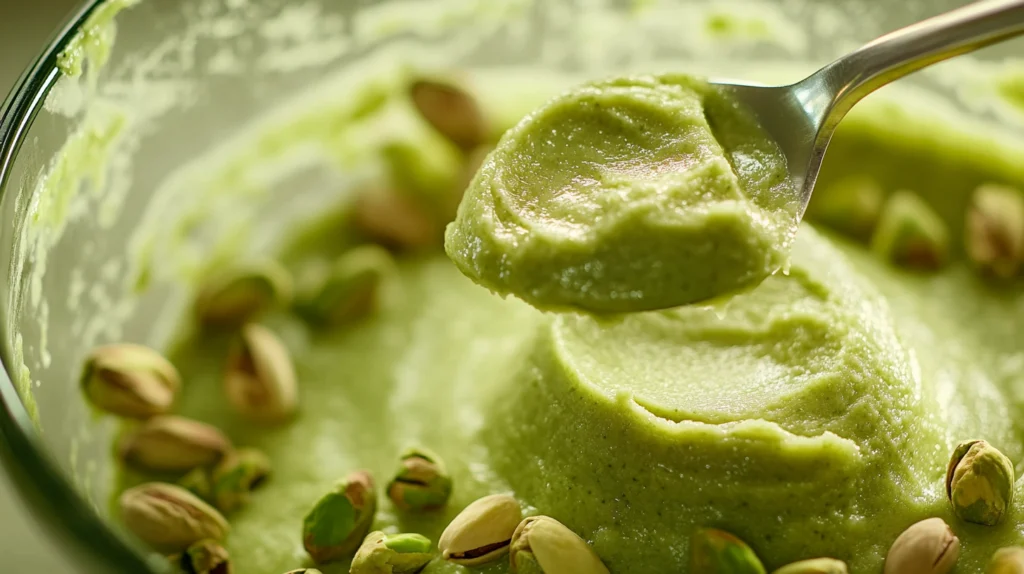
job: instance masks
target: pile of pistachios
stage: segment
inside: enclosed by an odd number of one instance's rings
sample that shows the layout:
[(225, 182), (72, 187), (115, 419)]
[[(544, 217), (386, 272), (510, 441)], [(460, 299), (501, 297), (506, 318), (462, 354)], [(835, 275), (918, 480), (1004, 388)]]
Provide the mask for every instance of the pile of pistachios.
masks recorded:
[[(897, 190), (887, 195), (879, 182), (866, 175), (855, 175), (843, 179), (820, 192), (809, 208), (809, 218), (856, 239), (868, 242), (872, 251), (882, 259), (902, 267), (922, 271), (939, 270), (951, 259), (952, 235), (949, 226), (933, 208), (916, 194), (907, 190)], [(1024, 262), (1024, 194), (1019, 190), (1003, 184), (986, 183), (973, 190), (963, 221), (964, 254), (972, 265), (982, 277), (1005, 280), (1017, 277)]]

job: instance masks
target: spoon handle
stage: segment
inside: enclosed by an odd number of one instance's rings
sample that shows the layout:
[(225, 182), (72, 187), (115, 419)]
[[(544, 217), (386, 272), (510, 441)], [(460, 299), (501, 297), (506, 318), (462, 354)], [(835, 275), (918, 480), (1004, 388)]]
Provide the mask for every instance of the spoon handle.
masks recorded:
[(882, 36), (820, 70), (807, 79), (835, 96), (823, 118), (827, 134), (859, 100), (880, 87), (906, 75), (943, 60), (970, 52), (1024, 33), (1024, 0), (984, 0), (933, 17)]

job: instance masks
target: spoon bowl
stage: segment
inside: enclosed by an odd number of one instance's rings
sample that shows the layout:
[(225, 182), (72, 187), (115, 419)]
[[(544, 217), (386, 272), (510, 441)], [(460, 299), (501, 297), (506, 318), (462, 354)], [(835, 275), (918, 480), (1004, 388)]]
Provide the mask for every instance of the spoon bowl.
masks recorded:
[(728, 80), (710, 80), (754, 114), (768, 135), (776, 141), (785, 157), (794, 191), (799, 195), (801, 218), (811, 197), (825, 151), (838, 123), (858, 101), (870, 93), (895, 80), (933, 64), (1019, 35), (1024, 33), (1024, 0), (987, 0), (964, 6), (884, 35), (824, 67), (801, 81), (785, 86), (767, 86)]

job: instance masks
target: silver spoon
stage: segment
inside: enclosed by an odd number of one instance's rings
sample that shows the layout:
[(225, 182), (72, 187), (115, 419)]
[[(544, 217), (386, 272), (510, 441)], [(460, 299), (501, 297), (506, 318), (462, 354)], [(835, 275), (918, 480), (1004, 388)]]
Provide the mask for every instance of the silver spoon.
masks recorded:
[(797, 83), (786, 86), (762, 86), (724, 80), (712, 80), (714, 84), (729, 89), (735, 98), (753, 111), (764, 128), (777, 142), (787, 159), (789, 174), (801, 198), (801, 214), (809, 202), (825, 151), (838, 123), (857, 102), (873, 91), (897, 79), (935, 63), (999, 42), (1024, 33), (1024, 0), (987, 0), (956, 9), (887, 34), (844, 56)]

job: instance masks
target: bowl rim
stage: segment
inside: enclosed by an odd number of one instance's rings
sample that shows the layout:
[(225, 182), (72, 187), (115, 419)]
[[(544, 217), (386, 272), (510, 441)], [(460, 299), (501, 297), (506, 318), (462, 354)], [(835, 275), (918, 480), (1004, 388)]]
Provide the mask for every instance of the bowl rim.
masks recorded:
[[(0, 309), (0, 403), (0, 462), (37, 523), (43, 527), (50, 541), (58, 548), (70, 550), (71, 558), (86, 572), (155, 572), (156, 565), (147, 561), (135, 547), (107, 523), (73, 485), (61, 467), (47, 451), (37, 427), (25, 407), (13, 382), (19, 376), (9, 370), (15, 364), (11, 350), (11, 314), (9, 309)], [(49, 92), (62, 74), (57, 65), (57, 57), (84, 25), (89, 16), (109, 0), (83, 0), (71, 13), (35, 59), (20, 76), (0, 107), (0, 201), (6, 195), (12, 166), (27, 135)]]

